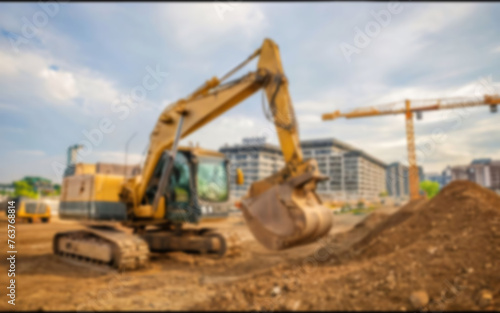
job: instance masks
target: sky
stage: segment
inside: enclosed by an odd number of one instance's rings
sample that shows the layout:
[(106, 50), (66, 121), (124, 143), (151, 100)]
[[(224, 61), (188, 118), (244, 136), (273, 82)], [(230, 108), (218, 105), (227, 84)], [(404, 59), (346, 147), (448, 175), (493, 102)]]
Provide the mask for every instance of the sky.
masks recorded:
[[(57, 2), (49, 5), (40, 3), (0, 3), (0, 182), (7, 183), (27, 175), (39, 175), (57, 182), (61, 182), (61, 168), (66, 162), (66, 148), (85, 140), (93, 139), (81, 161), (124, 163), (128, 144), (128, 163), (141, 162), (151, 132), (162, 110), (169, 104), (184, 97), (213, 76), (220, 77), (242, 61), (261, 45), (264, 38), (271, 38), (278, 44), (299, 126), (301, 139), (336, 138), (361, 149), (387, 163), (396, 162), (407, 163), (405, 123), (403, 115), (322, 121), (321, 114), (336, 110), (349, 111), (357, 108), (404, 100), (462, 96), (478, 98), (485, 93), (500, 93), (500, 3), (403, 3), (375, 2), (258, 3), (217, 1), (204, 3), (87, 3)], [(468, 164), (474, 157), (500, 159), (500, 115), (490, 113), (487, 107), (426, 112), (421, 120), (414, 121), (419, 162), (426, 172), (439, 172), (449, 165)], [(180, 144), (197, 143), (206, 148), (217, 149), (223, 145), (240, 143), (243, 137), (266, 136), (269, 143), (278, 143), (273, 127), (263, 113), (261, 91), (257, 93), (197, 132), (182, 140)], [(256, 68), (254, 61), (237, 75), (242, 75)]]

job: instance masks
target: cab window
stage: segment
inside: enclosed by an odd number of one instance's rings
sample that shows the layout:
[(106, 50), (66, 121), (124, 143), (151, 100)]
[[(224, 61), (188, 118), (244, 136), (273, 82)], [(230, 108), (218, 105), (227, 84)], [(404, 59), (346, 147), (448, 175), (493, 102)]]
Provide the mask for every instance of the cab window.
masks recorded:
[(170, 204), (188, 204), (190, 200), (191, 193), (190, 178), (190, 170), (189, 161), (186, 156), (182, 152), (178, 152), (176, 156), (170, 177), (169, 190), (169, 200)]
[(210, 157), (200, 157), (197, 172), (197, 187), (198, 197), (203, 200), (220, 202), (218, 201), (227, 201), (229, 194), (229, 190), (226, 167), (226, 163), (223, 159)]

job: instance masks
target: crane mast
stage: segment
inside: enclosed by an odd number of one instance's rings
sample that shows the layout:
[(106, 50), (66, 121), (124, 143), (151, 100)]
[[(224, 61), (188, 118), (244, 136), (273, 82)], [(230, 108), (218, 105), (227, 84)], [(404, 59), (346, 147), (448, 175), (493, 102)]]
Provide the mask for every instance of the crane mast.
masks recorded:
[[(419, 176), (416, 155), (413, 114), (416, 113), (419, 120), (423, 111), (433, 111), (437, 110), (481, 106), (489, 106), (492, 113), (497, 112), (497, 106), (500, 102), (500, 95), (484, 95), (483, 97), (477, 98), (464, 98), (462, 97), (420, 100), (405, 100), (405, 104), (403, 108), (394, 108), (395, 103), (371, 107), (358, 108), (349, 112), (343, 113), (338, 110), (330, 113), (326, 113), (322, 115), (322, 121), (333, 120), (342, 117), (349, 119), (354, 118), (400, 114), (405, 114), (407, 144), (409, 171), (409, 184), (410, 200), (415, 200), (419, 198)], [(420, 103), (420, 105), (413, 105), (413, 103)]]

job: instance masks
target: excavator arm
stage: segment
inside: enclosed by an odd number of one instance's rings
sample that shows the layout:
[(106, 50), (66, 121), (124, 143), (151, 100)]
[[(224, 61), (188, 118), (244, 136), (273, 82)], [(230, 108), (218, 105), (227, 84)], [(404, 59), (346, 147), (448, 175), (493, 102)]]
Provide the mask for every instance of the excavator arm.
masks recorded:
[[(273, 121), (275, 125), (286, 165), (284, 169), (268, 178), (252, 184), (247, 195), (242, 202), (242, 209), (247, 223), (258, 240), (270, 249), (278, 249), (309, 242), (327, 233), (333, 224), (331, 211), (323, 206), (315, 191), (317, 181), (327, 179), (319, 173), (315, 159), (304, 161), (300, 145), (297, 123), (288, 89), (288, 83), (282, 67), (278, 46), (271, 39), (265, 39), (263, 45), (241, 64), (222, 78), (213, 77), (189, 96), (170, 105), (162, 112), (151, 134), (149, 148), (141, 176), (129, 179), (124, 185), (121, 196), (130, 211), (135, 212), (140, 210), (142, 217), (155, 214), (155, 207), (150, 203), (145, 203), (145, 191), (156, 166), (165, 150), (171, 149), (177, 137), (183, 138), (199, 129), (241, 102), (262, 88), (266, 94)], [(229, 77), (255, 57), (259, 57), (257, 70), (234, 80), (224, 82)]]

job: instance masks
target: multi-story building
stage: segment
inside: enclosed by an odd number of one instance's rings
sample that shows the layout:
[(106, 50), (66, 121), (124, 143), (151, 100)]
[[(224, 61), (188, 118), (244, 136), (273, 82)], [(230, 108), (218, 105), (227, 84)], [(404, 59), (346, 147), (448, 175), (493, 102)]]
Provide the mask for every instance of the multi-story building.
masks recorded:
[(231, 195), (238, 198), (244, 195), (251, 184), (255, 181), (263, 179), (275, 173), (284, 167), (284, 161), (281, 150), (278, 146), (266, 143), (263, 138), (244, 138), (242, 145), (226, 146), (219, 149), (220, 152), (224, 153), (230, 162), (230, 177), (234, 178), (236, 174), (236, 169), (240, 168), (243, 172), (245, 179), (244, 185), (235, 185), (235, 179), (231, 179), (231, 186), (230, 184)]
[(459, 166), (455, 166), (451, 167), (451, 171), (452, 181), (457, 180), (469, 180), (468, 167), (467, 165), (461, 165)]
[[(394, 162), (389, 164), (386, 171), (387, 191), (388, 195), (394, 197), (409, 197), (409, 171), (408, 167), (398, 162)], [(425, 178), (424, 172), (422, 167), (418, 165), (419, 181), (423, 181)]]
[(471, 163), (468, 169), (468, 179), (475, 182), (480, 185), (487, 187), (491, 187), (491, 174), (490, 167), (491, 159), (474, 159)]
[(394, 197), (403, 197), (408, 196), (409, 192), (408, 172), (408, 167), (398, 162), (395, 162), (388, 165), (386, 172), (386, 176), (387, 190), (388, 195)]
[(345, 166), (346, 171), (352, 171), (352, 173), (357, 173), (357, 178), (349, 181), (346, 180), (346, 194), (347, 198), (357, 198), (374, 199), (378, 197), (382, 192), (386, 191), (386, 164), (361, 150), (348, 151), (344, 156), (346, 161)]
[[(380, 193), (386, 190), (385, 169), (386, 165), (382, 162), (364, 152), (334, 138), (328, 139), (306, 140), (301, 142), (304, 158), (315, 158), (318, 163), (319, 170), (331, 179), (318, 184), (317, 192), (323, 197), (341, 199), (371, 199), (378, 197)], [(225, 154), (231, 160), (231, 174), (234, 178), (236, 168), (241, 168), (245, 176), (245, 184), (239, 187), (232, 182), (231, 189), (232, 195), (238, 197), (243, 196), (251, 183), (264, 178), (280, 170), (284, 165), (281, 149), (277, 146), (253, 140), (246, 139), (242, 145), (224, 146), (218, 150)]]
[(481, 159), (475, 159), (468, 165), (454, 166), (450, 168), (451, 174), (451, 180), (467, 180), (472, 181), (484, 187), (489, 188), (496, 191), (500, 191), (500, 160), (493, 160), (486, 158)]
[(490, 162), (490, 168), (491, 174), (490, 172), (491, 182), (491, 189), (495, 191), (500, 192), (500, 160), (495, 160)]
[[(304, 158), (313, 158), (317, 159), (319, 171), (331, 178), (328, 181), (320, 182), (317, 188), (318, 193), (325, 195), (329, 195), (333, 197), (345, 197), (345, 192), (347, 187), (354, 188), (354, 183), (356, 180), (356, 174), (357, 162), (350, 160), (345, 160), (344, 155), (346, 151), (354, 150), (354, 148), (336, 139), (323, 139), (319, 140), (307, 140), (301, 142)], [(347, 173), (345, 169), (346, 164), (348, 168)]]
[(317, 190), (319, 194), (327, 198), (346, 199), (373, 199), (386, 189), (385, 182), (385, 164), (367, 153), (337, 139), (331, 138), (326, 139), (302, 140), (301, 145), (305, 158), (315, 158), (318, 163), (319, 171), (330, 177), (328, 181), (321, 182), (318, 186)]

